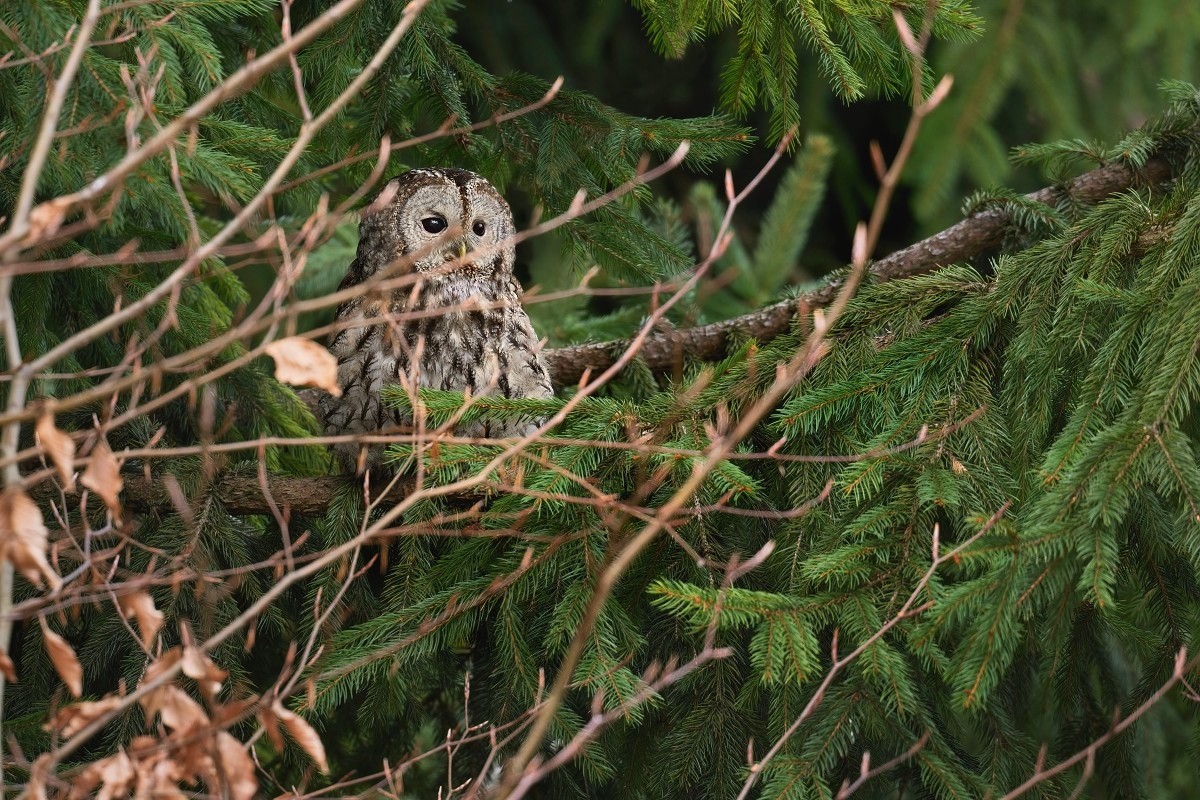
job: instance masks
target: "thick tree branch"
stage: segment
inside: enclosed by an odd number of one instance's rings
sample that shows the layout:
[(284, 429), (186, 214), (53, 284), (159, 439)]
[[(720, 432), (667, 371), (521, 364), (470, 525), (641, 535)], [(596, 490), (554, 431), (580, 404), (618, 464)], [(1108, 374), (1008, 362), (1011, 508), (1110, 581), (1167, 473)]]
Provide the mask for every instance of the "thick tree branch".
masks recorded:
[[(347, 476), (293, 477), (273, 476), (266, 481), (269, 491), (277, 506), (287, 514), (322, 515), (340, 488), (356, 480)], [(224, 475), (215, 480), (210, 497), (235, 516), (271, 514), (261, 483), (255, 475)], [(158, 476), (125, 475), (121, 498), (124, 506), (137, 511), (169, 510), (175, 507), (177, 501), (162, 478)], [(58, 487), (50, 481), (44, 481), (31, 488), (29, 494), (39, 502), (57, 501), (60, 497)], [(397, 491), (398, 498), (404, 493)]]
[[(764, 342), (786, 331), (802, 304), (810, 308), (829, 304), (842, 284), (835, 279), (819, 289), (789, 301), (778, 303), (738, 318), (649, 337), (639, 352), (653, 370), (670, 370), (686, 356), (695, 359), (719, 358), (732, 338), (752, 337)], [(871, 263), (874, 281), (887, 281), (925, 273), (943, 265), (967, 261), (1001, 245), (1010, 222), (1006, 213), (990, 210), (972, 216), (931, 237)], [(1027, 196), (1050, 206), (1070, 197), (1077, 201), (1094, 202), (1134, 186), (1161, 184), (1174, 176), (1167, 158), (1153, 158), (1138, 172), (1121, 165), (1108, 165), (1083, 174), (1062, 187), (1048, 187)], [(275, 477), (270, 478), (267, 485), (276, 504), (294, 514), (323, 515), (338, 488), (355, 479), (347, 477)], [(577, 382), (585, 369), (599, 370), (609, 367), (628, 345), (625, 340), (554, 349), (546, 352), (556, 387)], [(271, 513), (257, 476), (225, 476), (218, 480), (213, 495), (233, 515), (250, 515)], [(161, 479), (127, 476), (122, 500), (133, 509), (171, 508), (175, 502)], [(58, 491), (45, 481), (32, 488), (31, 493), (39, 502), (58, 498)], [(299, 392), (315, 416), (318, 412), (319, 389)], [(407, 492), (396, 488), (393, 502), (399, 502)]]
[[(708, 360), (722, 357), (731, 341), (752, 337), (763, 343), (787, 331), (799, 308), (827, 306), (836, 296), (842, 282), (834, 279), (819, 289), (730, 320), (658, 334), (646, 340), (638, 354), (654, 371), (670, 371), (686, 358)], [(968, 261), (1002, 246), (1011, 218), (1001, 210), (987, 210), (974, 215), (937, 234), (873, 262), (869, 268), (874, 282), (888, 281), (929, 272), (941, 266)], [(1120, 164), (1111, 164), (1090, 171), (1057, 187), (1046, 187), (1026, 197), (1052, 207), (1069, 198), (1080, 202), (1097, 202), (1110, 195), (1136, 186), (1160, 184), (1173, 177), (1173, 167), (1165, 157), (1154, 157), (1139, 171)], [(606, 369), (627, 346), (627, 340), (573, 346), (545, 352), (556, 387), (577, 383), (586, 369)]]

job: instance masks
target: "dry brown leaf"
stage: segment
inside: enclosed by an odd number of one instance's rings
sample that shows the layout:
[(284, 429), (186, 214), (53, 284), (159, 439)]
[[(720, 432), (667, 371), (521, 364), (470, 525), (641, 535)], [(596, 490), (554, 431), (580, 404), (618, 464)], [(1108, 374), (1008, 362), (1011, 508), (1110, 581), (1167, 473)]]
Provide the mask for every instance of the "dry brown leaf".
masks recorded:
[(80, 800), (93, 797), (95, 788), (101, 780), (101, 766), (97, 763), (92, 763), (80, 770), (71, 781), (71, 788), (67, 796), (71, 800)]
[(137, 798), (147, 797), (156, 800), (186, 800), (188, 795), (181, 791), (178, 784), (183, 779), (178, 764), (171, 758), (162, 757), (157, 759), (151, 768), (139, 771), (139, 784)]
[(133, 787), (136, 776), (134, 765), (124, 751), (120, 751), (116, 754), (104, 760), (101, 772), (102, 788), (96, 800), (112, 800), (116, 798), (126, 796)]
[(41, 511), (36, 504), (22, 489), (13, 487), (5, 491), (0, 497), (0, 550), (26, 578), (40, 588), (43, 576), (53, 590), (58, 590), (62, 584), (61, 579), (48, 562), (46, 556), (48, 531), (44, 523)]
[(164, 652), (147, 666), (142, 677), (141, 683), (147, 683), (154, 679), (163, 672), (168, 670), (176, 665), (182, 656), (182, 651), (177, 647), (172, 647)]
[(24, 242), (23, 247), (28, 247), (56, 233), (64, 221), (67, 213), (72, 206), (73, 201), (69, 197), (63, 196), (46, 201), (35, 206), (31, 210), (28, 217), (28, 228)]
[(47, 411), (41, 415), (36, 425), (37, 438), (45, 454), (58, 471), (64, 486), (70, 490), (74, 490), (74, 456), (76, 448), (74, 440), (67, 434), (56, 428), (53, 415)]
[(280, 731), (278, 718), (275, 714), (271, 706), (265, 705), (258, 710), (258, 718), (267, 738), (277, 752), (282, 752), (284, 747), (284, 742)]
[(185, 674), (195, 680), (207, 698), (212, 698), (219, 692), (223, 681), (228, 677), (228, 673), (216, 666), (206, 654), (193, 644), (184, 647), (182, 662), (182, 668)]
[(90, 795), (93, 787), (98, 783), (102, 784), (99, 793), (95, 795), (96, 800), (111, 800), (115, 798), (127, 796), (134, 786), (137, 776), (134, 763), (123, 749), (114, 755), (89, 765), (77, 779), (72, 788), (72, 795), (81, 797)]
[(82, 693), (82, 668), (73, 649), (67, 641), (50, 629), (44, 617), (40, 617), (39, 621), (41, 625), (47, 652), (56, 671), (74, 697), (80, 697)]
[[(254, 800), (258, 786), (253, 762), (240, 742), (229, 733), (222, 731), (217, 733), (217, 748), (223, 767), (223, 775), (226, 782), (229, 797), (233, 800)], [(216, 786), (209, 786), (209, 790), (215, 790)]]
[(163, 725), (172, 730), (188, 730), (207, 725), (208, 717), (204, 710), (198, 703), (177, 687), (168, 685), (146, 695), (141, 701), (148, 719), (152, 719), (156, 713), (160, 715)]
[(118, 497), (123, 488), (123, 481), (119, 471), (119, 463), (104, 440), (99, 440), (90, 454), (91, 461), (79, 481), (85, 486), (98, 494), (116, 519), (120, 519), (120, 506)]
[(136, 620), (143, 644), (149, 651), (164, 621), (164, 614), (157, 609), (151, 596), (145, 591), (139, 591), (118, 599), (118, 603), (122, 613), (127, 619), (131, 617)]
[(66, 706), (59, 710), (52, 720), (45, 725), (44, 729), (48, 731), (57, 730), (65, 739), (73, 736), (93, 721), (118, 708), (121, 703), (121, 698), (115, 695), (110, 695), (98, 701), (84, 701)]
[(341, 395), (341, 390), (337, 383), (337, 362), (335, 357), (324, 347), (306, 338), (293, 336), (269, 343), (264, 349), (275, 361), (275, 377), (282, 382), (299, 386), (313, 386), (323, 389), (335, 396)]
[(224, 703), (216, 703), (211, 710), (211, 720), (214, 727), (219, 728), (226, 728), (239, 722), (248, 715), (249, 710), (257, 708), (259, 704), (259, 697), (253, 694)]
[(272, 709), (274, 713), (282, 722), (291, 737), (316, 763), (323, 773), (329, 773), (329, 767), (324, 746), (317, 732), (306, 720), (285, 708), (280, 703), (275, 703)]
[(5, 651), (0, 650), (0, 672), (9, 683), (19, 683), (18, 678), (13, 661)]

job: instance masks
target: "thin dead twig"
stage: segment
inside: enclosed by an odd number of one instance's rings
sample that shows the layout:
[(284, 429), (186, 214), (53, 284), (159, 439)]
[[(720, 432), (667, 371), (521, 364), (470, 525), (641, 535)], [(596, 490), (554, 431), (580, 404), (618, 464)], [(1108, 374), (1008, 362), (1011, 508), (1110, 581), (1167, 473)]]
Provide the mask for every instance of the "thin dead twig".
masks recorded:
[[(366, 82), (370, 80), (410, 28), (428, 0), (414, 0), (406, 6), (401, 19), (388, 35), (367, 65), (312, 123), (303, 125), (295, 144), (268, 179), (260, 193), (224, 229), (209, 241), (216, 248), (256, 210), (292, 167), (316, 132), (331, 120), (348, 101), (359, 93)], [(303, 577), (315, 573), (360, 544), (365, 537), (356, 537), (350, 542), (330, 551), (326, 556), (288, 573), (241, 615), (204, 643), (203, 650), (210, 651), (252, 619), (256, 617), (288, 587)], [(177, 663), (123, 698), (115, 710), (94, 720), (74, 737), (46, 754), (46, 769), (51, 772), (61, 760), (73, 752), (118, 713), (174, 678), (182, 668)], [(332, 12), (327, 12), (294, 37), (292, 42), (308, 41), (324, 27), (316, 24)], [(82, 341), (73, 345), (67, 352), (105, 331), (95, 332), (94, 326), (76, 337), (70, 337), (63, 345), (82, 335)], [(159, 292), (160, 299), (169, 290), (172, 282), (170, 278), (150, 293)], [(176, 273), (176, 281), (194, 266), (192, 257)], [(344, 0), (334, 8), (349, 9), (356, 0)], [(220, 88), (212, 94), (221, 95)], [(273, 52), (286, 53), (277, 48)]]
[[(47, 99), (46, 106), (22, 181), (9, 231), (29, 226), (35, 191), (52, 144), (61, 112), (100, 15), (100, 0), (90, 0), (69, 56)], [(5, 350), (9, 369), (18, 371), (9, 387), (7, 412), (23, 408), (30, 383), (28, 374), (22, 375), (18, 368), (22, 361), (22, 357), (12, 297), (13, 276), (0, 274), (0, 315), (6, 346)], [(14, 569), (10, 559), (4, 558), (0, 564), (0, 652), (8, 653), (12, 632), (12, 600)], [(19, 448), (20, 422), (9, 422), (0, 433), (0, 457), (12, 457)], [(4, 675), (0, 672), (0, 796), (4, 795), (3, 749)], [(22, 480), (16, 462), (4, 465), (2, 475), (5, 490), (21, 487)], [(0, 262), (7, 261), (12, 254), (0, 247)]]
[(1186, 646), (1177, 652), (1172, 675), (1144, 702), (1122, 719), (1114, 719), (1114, 723), (1108, 731), (1091, 742), (1088, 746), (1049, 769), (1045, 769), (1039, 764), (1030, 778), (1003, 796), (1000, 800), (1014, 800), (1039, 784), (1074, 767), (1081, 762), (1085, 762), (1085, 768), (1071, 797), (1075, 797), (1092, 774), (1096, 754), (1103, 746), (1126, 730), (1155, 705), (1178, 683), (1186, 683), (1184, 675), (1200, 667), (1200, 654), (1188, 660)]
[[(584, 645), (604, 603), (627, 566), (688, 500), (701, 481), (720, 459), (719, 453), (723, 448), (718, 444), (705, 462), (695, 470), (687, 482), (659, 509), (654, 518), (621, 550), (601, 573), (558, 671), (545, 703), (516, 755), (507, 765), (505, 778), (500, 790), (500, 797), (509, 797), (525, 779), (524, 772), (540, 746), (553, 716), (564, 699), (573, 672), (582, 654)], [(793, 135), (789, 134), (780, 144), (770, 160), (740, 192), (734, 191), (730, 172), (726, 176), (726, 188), (729, 201), (724, 218), (708, 255), (694, 271), (692, 282), (705, 273), (729, 244), (732, 219), (738, 208), (780, 160)], [(635, 338), (623, 356), (606, 371), (605, 376), (610, 375), (631, 358), (640, 342)], [(658, 317), (681, 296), (682, 292), (674, 295), (655, 310)], [(755, 414), (753, 408), (738, 429)], [(649, 327), (643, 326), (642, 340)], [(755, 417), (750, 425), (758, 423)]]
[[(734, 342), (752, 338), (763, 344), (791, 330), (800, 309), (826, 306), (835, 298), (842, 280), (833, 278), (820, 288), (734, 318), (698, 327), (686, 328), (650, 336), (639, 351), (640, 360), (655, 372), (668, 372), (684, 359), (709, 360), (720, 359)], [(943, 266), (970, 261), (1002, 246), (1012, 221), (1006, 210), (990, 209), (975, 214), (930, 237), (870, 263), (871, 282), (880, 283), (928, 273)], [(1092, 203), (1139, 185), (1157, 186), (1171, 180), (1176, 169), (1166, 157), (1152, 157), (1139, 169), (1115, 162), (1090, 171), (1059, 186), (1050, 186), (1024, 196), (1029, 200), (1053, 206), (1068, 198)], [(571, 385), (586, 372), (607, 368), (624, 349), (628, 341), (616, 341), (584, 344), (545, 351), (555, 385)]]
[(840, 672), (901, 621), (928, 608), (928, 604), (918, 607), (913, 606), (917, 599), (925, 589), (940, 565), (955, 558), (994, 527), (1007, 511), (1011, 504), (1007, 502), (973, 535), (945, 554), (940, 554), (940, 531), (938, 525), (934, 526), (932, 541), (932, 559), (931, 564), (899, 611), (850, 653), (842, 657), (837, 655), (838, 633), (835, 629), (832, 648), (833, 664), (801, 712), (761, 759), (750, 765), (750, 772), (736, 800), (744, 800), (769, 763), (782, 749), (786, 743), (813, 713), (819, 705), (829, 687)]
[(870, 765), (870, 752), (864, 754), (859, 776), (853, 782), (845, 781), (835, 797), (835, 800), (844, 800), (852, 795), (868, 781), (885, 773), (915, 756), (929, 741), (930, 735), (927, 730), (914, 744), (901, 754), (886, 762), (873, 768)]
[[(894, 18), (898, 33), (911, 54), (913, 108), (901, 147), (891, 167), (882, 171), (880, 191), (876, 198), (869, 223), (858, 225), (853, 251), (853, 268), (825, 315), (813, 312), (813, 334), (806, 339), (800, 354), (788, 365), (788, 372), (798, 368), (797, 379), (822, 355), (822, 338), (845, 308), (857, 284), (866, 272), (869, 257), (876, 247), (896, 182), (905, 165), (924, 119), (941, 102), (950, 88), (945, 78), (928, 98), (922, 98), (921, 78), (924, 66), (924, 49), (931, 33), (936, 0), (927, 3), (920, 42), (915, 41), (902, 14), (895, 12)], [(753, 764), (736, 800), (745, 800), (764, 768), (819, 705), (827, 688), (842, 669), (907, 615), (942, 560), (939, 555), (938, 527), (933, 530), (933, 563), (899, 613), (843, 660), (836, 656), (837, 631), (834, 635), (834, 664), (801, 713), (758, 763)], [(1007, 503), (978, 533), (953, 551), (961, 551), (994, 525), (1007, 508)], [(778, 381), (754, 407), (771, 397), (772, 403), (782, 397)], [(881, 155), (875, 162), (882, 163)]]
[[(143, 145), (125, 156), (122, 160), (86, 187), (68, 195), (64, 195), (41, 204), (46, 212), (60, 218), (75, 208), (119, 187), (124, 180), (146, 161), (162, 152), (185, 131), (225, 100), (247, 89), (287, 59), (288, 54), (306, 45), (352, 11), (362, 0), (341, 0), (308, 24), (289, 41), (281, 44), (237, 70), (219, 85), (183, 112)], [(0, 253), (7, 253), (14, 247), (21, 247), (22, 240), (30, 233), (28, 220), (20, 221), (14, 218), (9, 230), (0, 237)], [(419, 9), (427, 0), (413, 0)]]
[[(594, 702), (592, 716), (584, 726), (546, 762), (533, 761), (507, 796), (508, 800), (520, 800), (535, 785), (548, 775), (576, 758), (590, 742), (594, 740), (604, 728), (627, 716), (631, 710), (659, 695), (666, 689), (707, 664), (731, 656), (734, 650), (715, 645), (725, 595), (735, 582), (762, 564), (774, 549), (774, 541), (768, 541), (757, 553), (745, 562), (739, 562), (736, 557), (727, 564), (711, 617), (706, 628), (702, 647), (693, 658), (678, 666), (669, 662), (664, 666), (652, 665), (642, 677), (643, 685), (630, 699), (615, 706), (607, 711), (601, 711), (600, 704), (603, 698), (598, 694)], [(465, 800), (476, 796), (474, 790)]]

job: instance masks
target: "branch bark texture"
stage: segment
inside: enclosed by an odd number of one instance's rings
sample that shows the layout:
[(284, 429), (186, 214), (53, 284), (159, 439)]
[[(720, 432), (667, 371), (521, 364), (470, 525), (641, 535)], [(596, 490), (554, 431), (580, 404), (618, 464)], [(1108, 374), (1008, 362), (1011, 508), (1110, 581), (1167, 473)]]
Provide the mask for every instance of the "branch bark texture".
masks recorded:
[[(842, 281), (832, 279), (819, 289), (736, 318), (702, 326), (661, 333), (647, 339), (638, 354), (653, 371), (670, 371), (686, 357), (706, 361), (722, 357), (732, 341), (751, 337), (763, 343), (787, 331), (800, 308), (824, 307), (836, 297)], [(881, 282), (927, 273), (941, 266), (963, 262), (1000, 247), (1010, 224), (1009, 215), (998, 209), (979, 212), (928, 238), (873, 262), (870, 267), (872, 281)], [(1056, 187), (1046, 187), (1026, 197), (1052, 207), (1068, 199), (1094, 203), (1110, 195), (1137, 186), (1159, 184), (1173, 177), (1172, 166), (1164, 156), (1150, 159), (1139, 171), (1117, 163), (1100, 167)], [(555, 386), (576, 384), (587, 369), (598, 370), (608, 368), (629, 343), (625, 340), (577, 345), (545, 352)]]
[[(786, 332), (801, 308), (823, 307), (833, 301), (841, 286), (841, 280), (831, 280), (819, 289), (730, 320), (659, 334), (648, 338), (638, 352), (653, 371), (670, 371), (685, 358), (705, 360), (722, 357), (731, 341), (750, 336), (762, 342)], [(999, 210), (989, 210), (974, 215), (937, 234), (871, 263), (872, 277), (877, 283), (927, 273), (941, 266), (969, 260), (1001, 246), (1010, 223), (1008, 215)], [(1132, 187), (1164, 183), (1174, 176), (1168, 159), (1156, 156), (1138, 171), (1116, 163), (1092, 170), (1058, 187), (1048, 187), (1026, 196), (1052, 206), (1068, 199), (1093, 203)], [(270, 476), (267, 486), (277, 506), (293, 514), (316, 515), (324, 513), (338, 488), (358, 479), (347, 477), (290, 477)], [(612, 365), (629, 344), (628, 339), (548, 350), (546, 354), (556, 387), (577, 383), (585, 370), (600, 371)], [(272, 513), (258, 478), (250, 476), (225, 476), (215, 485), (214, 496), (232, 515), (264, 515)], [(174, 502), (160, 479), (129, 476), (125, 480), (124, 502), (136, 509), (170, 508)], [(57, 490), (44, 482), (30, 492), (38, 500), (57, 498)], [(305, 390), (299, 393), (316, 415), (319, 390)], [(391, 492), (398, 503), (407, 492), (399, 488)]]

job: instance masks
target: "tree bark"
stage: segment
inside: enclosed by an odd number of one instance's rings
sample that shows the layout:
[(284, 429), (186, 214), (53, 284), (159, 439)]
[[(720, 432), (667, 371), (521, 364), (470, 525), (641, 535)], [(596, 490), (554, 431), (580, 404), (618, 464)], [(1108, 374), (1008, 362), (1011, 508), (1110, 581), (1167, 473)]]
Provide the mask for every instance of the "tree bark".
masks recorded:
[[(820, 307), (834, 300), (841, 283), (836, 279), (816, 290), (727, 321), (657, 334), (647, 339), (639, 354), (653, 371), (671, 371), (685, 357), (704, 360), (722, 357), (732, 339), (753, 337), (762, 343), (788, 330), (799, 309)], [(1002, 246), (1010, 221), (1008, 215), (999, 210), (989, 210), (974, 215), (933, 236), (873, 262), (870, 268), (876, 283), (930, 272), (941, 266), (969, 260)], [(1139, 171), (1115, 163), (1094, 169), (1058, 187), (1047, 187), (1026, 197), (1053, 207), (1067, 199), (1093, 203), (1132, 187), (1166, 183), (1173, 175), (1172, 166), (1165, 157), (1154, 157)], [(272, 476), (266, 484), (277, 507), (291, 514), (322, 515), (339, 487), (358, 479), (346, 476), (300, 477)], [(585, 370), (599, 371), (610, 366), (628, 345), (628, 339), (548, 350), (546, 354), (556, 387), (577, 383)], [(216, 499), (233, 515), (268, 515), (272, 513), (258, 478), (249, 476), (228, 476), (218, 479), (213, 490)], [(161, 479), (127, 475), (122, 499), (129, 507), (142, 510), (174, 507), (175, 501)], [(57, 497), (57, 490), (46, 482), (33, 489), (33, 495), (41, 501)], [(300, 394), (316, 415), (319, 391), (307, 390)], [(393, 491), (397, 500), (405, 495), (405, 489), (399, 487)]]
[[(638, 354), (655, 372), (671, 371), (686, 358), (712, 361), (724, 355), (731, 340), (753, 338), (763, 343), (788, 330), (799, 309), (821, 307), (833, 301), (841, 282), (833, 279), (819, 289), (736, 318), (707, 325), (656, 334), (647, 339)], [(873, 262), (869, 268), (876, 283), (930, 272), (938, 267), (967, 261), (1002, 246), (1010, 221), (1008, 215), (999, 210), (989, 210), (972, 215), (944, 231)], [(1057, 187), (1048, 187), (1025, 196), (1052, 207), (1068, 199), (1092, 203), (1132, 187), (1162, 183), (1172, 177), (1172, 166), (1165, 157), (1153, 157), (1138, 171), (1116, 163), (1094, 169)], [(548, 350), (546, 354), (555, 386), (576, 384), (585, 370), (600, 371), (610, 366), (628, 345), (628, 339)]]

